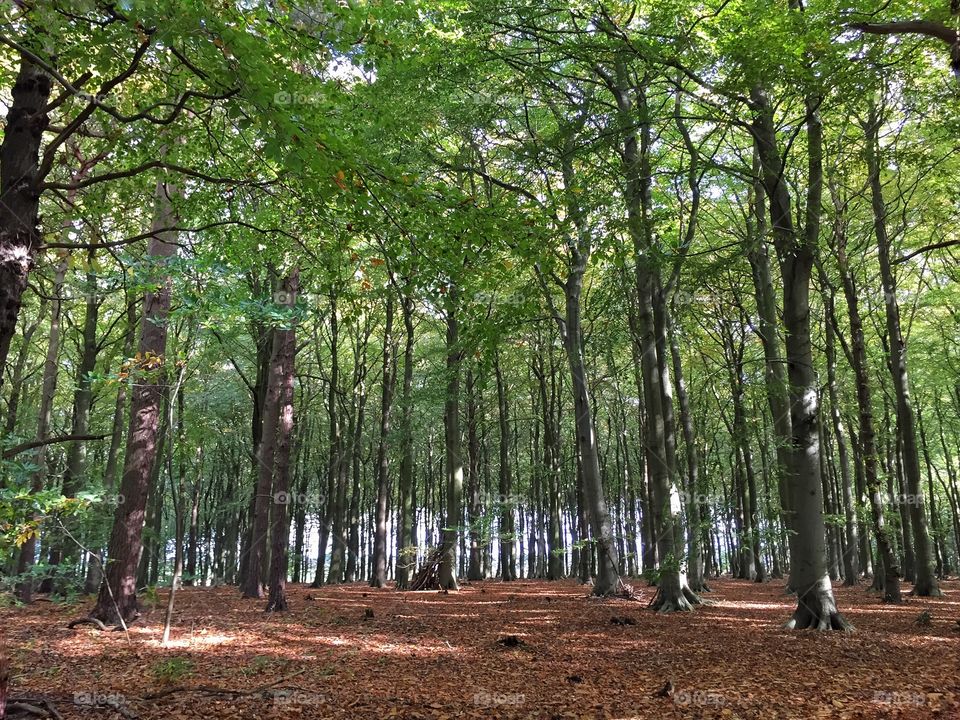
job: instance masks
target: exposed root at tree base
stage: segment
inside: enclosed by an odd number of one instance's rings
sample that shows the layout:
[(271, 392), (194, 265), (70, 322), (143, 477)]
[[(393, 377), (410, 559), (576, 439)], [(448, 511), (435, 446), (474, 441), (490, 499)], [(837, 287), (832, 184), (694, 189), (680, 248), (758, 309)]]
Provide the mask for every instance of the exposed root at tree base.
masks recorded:
[(913, 589), (908, 594), (909, 596), (920, 597), (943, 597), (942, 591), (937, 587), (933, 588), (917, 586), (915, 585)]
[(81, 625), (89, 624), (95, 626), (102, 631), (107, 631), (108, 629), (106, 625), (100, 620), (92, 616), (88, 616), (75, 619), (69, 622), (66, 626), (70, 629), (73, 629)]
[(669, 592), (665, 591), (663, 587), (659, 589), (657, 594), (650, 604), (650, 608), (655, 611), (663, 614), (675, 612), (688, 612), (693, 611), (694, 606), (702, 604), (701, 599), (686, 586)]
[(798, 598), (798, 606), (790, 620), (783, 626), (787, 629), (827, 631), (828, 630), (851, 632), (854, 628), (838, 611), (833, 597), (832, 592), (826, 592), (815, 586)]

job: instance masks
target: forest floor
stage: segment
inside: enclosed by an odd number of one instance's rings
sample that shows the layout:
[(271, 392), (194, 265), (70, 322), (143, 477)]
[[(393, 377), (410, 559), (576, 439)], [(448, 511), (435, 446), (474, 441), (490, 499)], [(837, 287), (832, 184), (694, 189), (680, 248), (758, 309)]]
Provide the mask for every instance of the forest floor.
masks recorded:
[[(290, 613), (264, 615), (264, 602), (241, 600), (235, 587), (188, 588), (179, 593), (171, 643), (160, 645), (166, 592), (126, 634), (65, 625), (91, 608), (90, 600), (70, 605), (41, 601), (29, 607), (0, 609), (0, 650), (12, 657), (12, 696), (51, 699), (62, 718), (169, 720), (195, 719), (366, 718), (558, 718), (665, 718), (960, 718), (960, 581), (945, 582), (943, 599), (910, 599), (902, 606), (884, 606), (863, 587), (837, 589), (839, 607), (857, 629), (851, 634), (784, 631), (781, 627), (796, 603), (777, 581), (761, 585), (719, 578), (705, 597), (709, 603), (692, 613), (659, 616), (645, 609), (654, 592), (639, 581), (640, 601), (590, 599), (575, 582), (521, 581), (509, 584), (490, 581), (465, 585), (459, 593), (377, 591), (358, 584), (327, 588), (289, 587)], [(916, 622), (924, 609), (932, 616), (928, 626)]]

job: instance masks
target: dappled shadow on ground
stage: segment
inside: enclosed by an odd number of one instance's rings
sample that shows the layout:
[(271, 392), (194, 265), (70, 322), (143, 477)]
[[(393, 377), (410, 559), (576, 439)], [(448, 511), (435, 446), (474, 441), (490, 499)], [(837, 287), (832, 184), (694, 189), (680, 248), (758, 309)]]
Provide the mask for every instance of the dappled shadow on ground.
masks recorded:
[[(263, 601), (243, 601), (235, 587), (188, 588), (179, 593), (172, 643), (160, 645), (165, 596), (128, 632), (101, 632), (85, 626), (69, 631), (65, 623), (89, 610), (89, 602), (67, 606), (49, 602), (0, 610), (0, 645), (14, 660), (14, 694), (52, 698), (64, 718), (121, 718), (115, 710), (94, 703), (105, 698), (121, 702), (128, 715), (146, 720), (200, 718), (595, 718), (960, 718), (960, 581), (945, 582), (943, 599), (910, 598), (901, 606), (883, 605), (862, 586), (837, 589), (838, 603), (857, 631), (850, 634), (797, 632), (781, 629), (797, 601), (777, 581), (763, 585), (719, 578), (696, 612), (662, 616), (645, 609), (654, 592), (644, 587), (640, 601), (591, 599), (575, 582), (484, 582), (465, 585), (459, 593), (401, 593), (355, 585), (318, 589), (290, 587), (291, 612), (266, 616)], [(931, 615), (929, 626), (915, 622), (924, 609)], [(498, 642), (515, 635), (516, 644)]]

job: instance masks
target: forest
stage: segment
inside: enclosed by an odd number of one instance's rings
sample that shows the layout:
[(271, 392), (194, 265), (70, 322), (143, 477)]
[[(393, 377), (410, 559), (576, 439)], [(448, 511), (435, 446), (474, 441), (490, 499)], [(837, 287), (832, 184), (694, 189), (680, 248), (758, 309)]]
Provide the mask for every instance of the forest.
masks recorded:
[(0, 720), (39, 718), (550, 718), (960, 718), (960, 127), (960, 1), (925, 0), (9, 0), (0, 15)]

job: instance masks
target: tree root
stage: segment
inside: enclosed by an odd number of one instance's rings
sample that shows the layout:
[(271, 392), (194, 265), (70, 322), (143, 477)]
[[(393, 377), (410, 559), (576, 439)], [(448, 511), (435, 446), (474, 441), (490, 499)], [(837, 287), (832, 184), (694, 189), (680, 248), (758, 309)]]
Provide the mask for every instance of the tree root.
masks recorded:
[(915, 585), (908, 594), (908, 596), (921, 597), (942, 597), (943, 595), (942, 591), (937, 587), (921, 586)]
[(38, 717), (39, 718), (50, 718), (54, 720), (63, 720), (63, 716), (58, 711), (52, 701), (41, 698), (9, 698), (6, 705), (7, 720), (18, 720), (22, 718)]
[(100, 631), (110, 631), (121, 632), (127, 630), (121, 625), (117, 625), (111, 628), (109, 627), (98, 618), (91, 616), (87, 616), (72, 620), (67, 625), (68, 629), (73, 629), (78, 626), (88, 624), (96, 626)]
[(783, 626), (787, 629), (795, 629), (799, 630), (810, 629), (820, 631), (832, 630), (849, 632), (853, 630), (853, 626), (839, 613), (829, 583), (825, 586), (821, 583), (817, 583), (806, 592), (798, 596), (798, 605), (791, 619)]
[(679, 587), (667, 588), (663, 583), (648, 607), (659, 613), (684, 612), (692, 611), (696, 605), (702, 605), (702, 601), (685, 583)]

